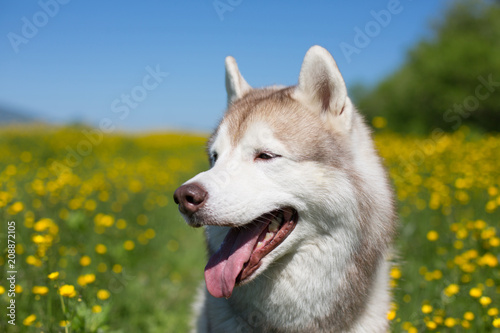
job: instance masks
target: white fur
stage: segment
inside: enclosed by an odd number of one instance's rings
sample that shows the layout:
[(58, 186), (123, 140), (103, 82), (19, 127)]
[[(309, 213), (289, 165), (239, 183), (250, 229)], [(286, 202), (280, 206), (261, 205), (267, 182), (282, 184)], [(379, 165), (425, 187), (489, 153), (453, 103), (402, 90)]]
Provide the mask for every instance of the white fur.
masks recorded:
[[(352, 105), (347, 95), (347, 88), (335, 61), (329, 52), (320, 46), (313, 46), (306, 54), (300, 71), (298, 88), (295, 92), (295, 97), (306, 105), (310, 105), (317, 108), (321, 108), (325, 115), (332, 114), (337, 117), (328, 117), (328, 121), (332, 122), (333, 127), (342, 132), (349, 130), (351, 126), (351, 112)], [(329, 86), (331, 94), (328, 96), (323, 96), (324, 90), (320, 89), (325, 86)], [(324, 97), (328, 99), (328, 103), (323, 101)], [(327, 109), (322, 109), (326, 104), (328, 104)]]
[[(229, 228), (220, 225), (242, 226), (262, 215), (283, 206), (293, 206), (298, 212), (299, 220), (294, 231), (275, 249), (262, 259), (262, 264), (243, 286), (236, 286), (230, 299), (217, 299), (208, 294), (205, 288), (201, 288), (196, 305), (195, 332), (264, 332), (272, 326), (280, 332), (311, 332), (311, 328), (334, 312), (334, 305), (342, 301), (342, 292), (351, 281), (346, 281), (346, 271), (352, 264), (352, 258), (363, 241), (358, 192), (346, 171), (315, 161), (302, 161), (295, 158), (289, 143), (279, 140), (272, 124), (260, 121), (251, 121), (237, 144), (232, 141), (229, 125), (222, 121), (209, 149), (211, 153), (217, 152), (218, 159), (211, 169), (196, 176), (186, 183), (199, 183), (209, 194), (203, 209), (204, 214), (213, 222), (206, 229), (209, 249), (216, 252)], [(391, 191), (384, 181), (385, 175), (368, 133), (347, 96), (345, 84), (331, 55), (323, 48), (313, 47), (306, 54), (299, 78), (299, 84), (293, 95), (301, 103), (311, 110), (320, 109), (333, 131), (341, 133), (343, 142), (348, 142), (353, 153), (352, 170), (365, 186), (363, 190), (380, 198), (379, 211), (374, 212), (370, 222), (374, 230), (370, 237), (380, 239), (388, 228), (387, 218), (381, 212), (391, 209)], [(345, 332), (384, 332), (388, 329), (386, 315), (390, 301), (388, 286), (388, 264), (384, 257), (377, 266), (366, 307)], [(251, 89), (241, 75), (233, 58), (227, 57), (226, 62), (226, 83), (229, 105)], [(282, 157), (267, 161), (255, 160), (255, 151), (269, 150)], [(331, 88), (331, 95), (315, 89), (324, 84)], [(320, 325), (316, 332), (332, 332)], [(388, 249), (383, 249), (384, 256), (388, 255)], [(326, 95), (328, 108), (324, 110)]]
[(226, 85), (227, 97), (228, 105), (235, 100), (242, 97), (245, 93), (251, 89), (249, 85), (245, 80), (239, 71), (237, 64), (234, 58), (230, 56), (227, 56), (225, 61), (226, 71)]

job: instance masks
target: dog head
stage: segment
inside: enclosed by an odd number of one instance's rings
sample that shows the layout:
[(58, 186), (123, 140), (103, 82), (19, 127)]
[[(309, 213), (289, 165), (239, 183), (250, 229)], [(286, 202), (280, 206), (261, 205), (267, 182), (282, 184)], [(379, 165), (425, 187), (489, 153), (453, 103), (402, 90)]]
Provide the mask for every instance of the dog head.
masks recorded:
[(195, 227), (208, 226), (211, 257), (204, 272), (208, 290), (214, 297), (229, 297), (235, 285), (248, 282), (264, 271), (269, 264), (294, 251), (309, 236), (330, 230), (334, 224), (354, 231), (358, 225), (341, 225), (345, 219), (338, 217), (355, 214), (356, 198), (351, 176), (359, 161), (353, 152), (351, 135), (359, 121), (348, 95), (344, 81), (332, 56), (323, 48), (314, 45), (307, 53), (303, 62), (297, 86), (254, 89), (244, 80), (233, 57), (226, 57), (226, 86), (228, 97), (228, 109), (220, 124), (209, 140), (208, 147), (211, 168), (188, 181), (175, 191), (174, 199), (188, 224)]

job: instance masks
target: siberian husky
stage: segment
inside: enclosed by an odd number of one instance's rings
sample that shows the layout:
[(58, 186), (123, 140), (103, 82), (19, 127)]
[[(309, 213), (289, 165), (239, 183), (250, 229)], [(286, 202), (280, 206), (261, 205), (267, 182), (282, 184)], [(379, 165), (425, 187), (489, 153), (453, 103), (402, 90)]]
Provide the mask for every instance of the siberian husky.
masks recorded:
[(199, 293), (193, 332), (386, 332), (389, 326), (387, 315), (390, 305), (389, 276), (391, 244), (395, 227), (393, 194), (380, 160), (374, 148), (369, 129), (347, 95), (346, 85), (332, 56), (323, 47), (313, 46), (304, 57), (297, 86), (254, 89), (245, 81), (233, 57), (226, 57), (226, 86), (228, 97), (228, 109), (220, 124), (209, 140), (208, 147), (211, 168), (188, 181), (175, 191), (174, 199), (187, 223), (194, 227), (205, 227), (209, 257), (205, 270), (205, 283)]

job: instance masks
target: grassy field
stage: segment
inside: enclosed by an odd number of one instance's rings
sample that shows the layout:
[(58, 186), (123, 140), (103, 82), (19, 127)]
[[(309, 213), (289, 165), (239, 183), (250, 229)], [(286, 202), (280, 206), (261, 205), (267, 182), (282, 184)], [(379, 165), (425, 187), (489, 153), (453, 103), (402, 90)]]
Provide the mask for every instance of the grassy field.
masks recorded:
[[(208, 166), (204, 153), (204, 137), (179, 134), (110, 135), (104, 138), (87, 128), (18, 127), (0, 129), (0, 241), (2, 253), (0, 260), (0, 332), (187, 332), (193, 294), (203, 277), (205, 258), (202, 230), (186, 227), (172, 201), (172, 193), (179, 184)], [(442, 332), (500, 332), (500, 271), (498, 262), (500, 251), (500, 136), (478, 136), (462, 130), (437, 138), (411, 138), (388, 133), (376, 134), (377, 145), (389, 169), (396, 188), (401, 225), (396, 244), (397, 264), (391, 273), (394, 296), (394, 307), (388, 314), (394, 332), (420, 332), (431, 330)], [(5, 313), (10, 302), (8, 274), (10, 267), (8, 245), (8, 221), (15, 221), (16, 326), (9, 325)]]

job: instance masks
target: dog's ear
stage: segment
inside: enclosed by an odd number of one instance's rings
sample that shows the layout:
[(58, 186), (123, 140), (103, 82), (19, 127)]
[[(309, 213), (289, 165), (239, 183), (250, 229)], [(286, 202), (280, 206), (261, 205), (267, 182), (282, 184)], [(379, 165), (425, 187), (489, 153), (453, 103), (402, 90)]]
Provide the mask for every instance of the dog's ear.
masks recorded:
[(233, 57), (229, 56), (225, 58), (225, 65), (226, 73), (225, 80), (227, 95), (228, 106), (229, 105), (236, 100), (240, 98), (247, 92), (251, 89), (250, 85), (247, 83), (239, 71), (236, 61)]
[(307, 105), (315, 109), (320, 110), (322, 114), (334, 119), (339, 120), (344, 117), (341, 122), (342, 127), (350, 127), (350, 115), (344, 114), (349, 103), (346, 86), (335, 61), (329, 52), (325, 49), (319, 46), (314, 46), (309, 49), (304, 58), (299, 77), (299, 82), (294, 94), (296, 98), (302, 101)]

